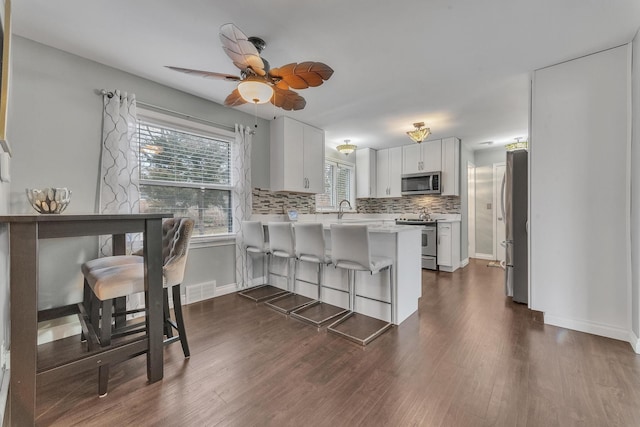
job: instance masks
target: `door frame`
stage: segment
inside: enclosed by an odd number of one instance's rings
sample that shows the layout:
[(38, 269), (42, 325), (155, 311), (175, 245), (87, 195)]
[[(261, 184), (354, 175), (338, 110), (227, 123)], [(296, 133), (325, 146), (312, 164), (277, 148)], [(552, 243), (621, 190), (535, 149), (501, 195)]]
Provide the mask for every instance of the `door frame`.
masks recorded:
[(470, 161), (467, 161), (467, 214), (468, 220), (467, 224), (468, 230), (467, 234), (468, 238), (468, 258), (476, 258), (476, 203), (476, 165)]

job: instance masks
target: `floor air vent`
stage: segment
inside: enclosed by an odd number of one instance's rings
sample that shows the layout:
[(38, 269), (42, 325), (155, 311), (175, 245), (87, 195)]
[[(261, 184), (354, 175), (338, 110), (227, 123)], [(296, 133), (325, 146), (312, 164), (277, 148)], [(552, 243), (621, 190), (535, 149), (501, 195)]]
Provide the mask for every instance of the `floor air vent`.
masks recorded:
[(185, 287), (186, 296), (185, 294), (185, 304), (189, 304), (208, 299), (213, 298), (215, 295), (216, 281), (207, 283), (188, 286)]

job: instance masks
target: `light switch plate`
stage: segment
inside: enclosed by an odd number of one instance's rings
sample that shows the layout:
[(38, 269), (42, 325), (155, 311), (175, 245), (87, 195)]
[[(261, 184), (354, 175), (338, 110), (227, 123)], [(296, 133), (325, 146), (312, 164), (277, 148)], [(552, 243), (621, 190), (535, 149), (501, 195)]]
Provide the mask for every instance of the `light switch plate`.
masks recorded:
[(6, 152), (2, 152), (4, 153), (0, 153), (0, 181), (5, 182), (11, 182), (10, 173), (10, 154)]

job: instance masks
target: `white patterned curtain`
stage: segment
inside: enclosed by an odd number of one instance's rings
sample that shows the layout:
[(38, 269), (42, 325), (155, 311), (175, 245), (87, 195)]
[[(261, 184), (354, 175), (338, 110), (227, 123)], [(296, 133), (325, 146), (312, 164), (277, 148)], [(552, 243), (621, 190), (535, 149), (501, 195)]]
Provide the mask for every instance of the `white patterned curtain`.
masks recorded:
[(236, 279), (237, 287), (241, 289), (249, 286), (249, 281), (248, 272), (252, 270), (251, 258), (247, 256), (242, 244), (243, 239), (242, 234), (242, 221), (250, 219), (252, 212), (251, 169), (251, 148), (252, 136), (250, 132), (251, 128), (236, 124), (235, 127), (235, 143), (233, 147), (232, 158), (232, 175), (233, 183), (232, 200), (234, 232), (236, 233)]
[[(117, 91), (105, 93), (103, 97), (103, 130), (101, 154), (101, 176), (99, 198), (99, 212), (103, 214), (122, 214), (139, 213), (140, 194), (139, 185), (139, 174), (138, 151), (134, 140), (137, 119), (135, 95)], [(106, 256), (111, 255), (112, 247), (110, 236), (100, 236), (100, 256)], [(127, 235), (127, 253), (133, 252), (141, 246), (140, 235)]]

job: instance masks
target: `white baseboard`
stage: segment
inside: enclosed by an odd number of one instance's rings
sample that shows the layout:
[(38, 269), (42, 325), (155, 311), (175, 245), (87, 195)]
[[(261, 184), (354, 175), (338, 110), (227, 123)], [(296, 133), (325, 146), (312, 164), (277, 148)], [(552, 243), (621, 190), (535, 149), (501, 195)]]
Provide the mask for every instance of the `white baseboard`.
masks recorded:
[(266, 282), (266, 278), (263, 276), (259, 277), (257, 277), (250, 279), (248, 288), (249, 287), (253, 287), (261, 285), (265, 283)]
[(42, 327), (38, 329), (38, 337), (37, 341), (39, 345), (79, 334), (82, 332), (80, 323), (76, 316), (70, 316), (71, 320), (67, 321), (47, 327)]
[(216, 295), (216, 297), (233, 293), (237, 291), (237, 285), (236, 283), (232, 283), (227, 285), (216, 287), (215, 297)]
[(476, 253), (474, 257), (473, 258), (481, 259), (486, 260), (495, 260), (495, 258), (493, 254), (490, 254)]
[(607, 325), (589, 321), (565, 318), (552, 315), (545, 311), (544, 318), (545, 324), (556, 326), (600, 336), (625, 341), (629, 341), (629, 331)]
[(640, 340), (635, 334), (632, 330), (629, 333), (629, 342), (633, 349), (637, 354), (640, 354)]
[(465, 259), (461, 261), (460, 266), (462, 268), (466, 267), (469, 263), (469, 258), (465, 258)]

